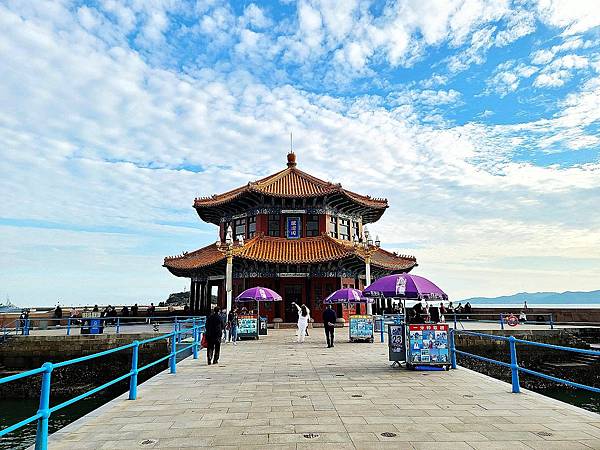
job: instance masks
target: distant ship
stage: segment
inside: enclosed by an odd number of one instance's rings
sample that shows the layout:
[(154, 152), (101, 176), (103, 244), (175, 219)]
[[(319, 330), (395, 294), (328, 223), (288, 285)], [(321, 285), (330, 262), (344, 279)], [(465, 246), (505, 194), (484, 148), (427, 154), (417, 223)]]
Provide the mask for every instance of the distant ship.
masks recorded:
[(5, 303), (0, 303), (0, 313), (9, 313), (20, 312), (21, 308), (17, 307), (16, 305), (12, 304), (8, 297)]

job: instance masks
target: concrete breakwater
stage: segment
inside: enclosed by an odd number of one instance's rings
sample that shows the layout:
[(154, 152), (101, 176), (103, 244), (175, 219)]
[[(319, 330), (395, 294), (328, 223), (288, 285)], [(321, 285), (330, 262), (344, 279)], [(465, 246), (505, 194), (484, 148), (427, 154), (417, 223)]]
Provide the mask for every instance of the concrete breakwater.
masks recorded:
[[(600, 388), (600, 357), (581, 355), (571, 352), (549, 349), (531, 345), (517, 344), (517, 358), (519, 366), (576, 382)], [(591, 343), (600, 342), (600, 329), (590, 328), (576, 328), (578, 329), (485, 331), (486, 334), (495, 334), (504, 336), (511, 335), (521, 339), (568, 347), (589, 348)], [(457, 349), (496, 360), (510, 362), (508, 342), (491, 340), (475, 336), (458, 335), (455, 340)], [(484, 374), (511, 383), (511, 373), (509, 369), (493, 364), (464, 356), (458, 356), (458, 364)], [(544, 394), (548, 391), (555, 391), (559, 387), (563, 390), (573, 390), (573, 388), (537, 377), (520, 374), (520, 382), (522, 387)], [(589, 392), (590, 398), (596, 394)]]
[(529, 321), (533, 321), (548, 322), (551, 314), (554, 323), (565, 323), (600, 324), (600, 308), (551, 308), (530, 307), (525, 310), (522, 306), (509, 305), (501, 307), (488, 307), (475, 305), (472, 309), (473, 317), (479, 320), (499, 320), (500, 314), (512, 313), (518, 316), (521, 311), (525, 311)]
[[(154, 336), (146, 334), (130, 334), (126, 335), (56, 336), (15, 336), (0, 345), (0, 377), (39, 367), (45, 362), (58, 362), (99, 352), (131, 343), (135, 340), (142, 340)], [(128, 372), (131, 368), (131, 348), (105, 356), (54, 370), (52, 374), (52, 395), (59, 397), (70, 397), (78, 395)], [(0, 398), (38, 398), (40, 390), (40, 376), (26, 378), (12, 383), (0, 384)], [(166, 339), (142, 345), (139, 349), (139, 367), (168, 354), (169, 350)], [(166, 368), (166, 361), (139, 373), (139, 382), (143, 382)], [(111, 397), (127, 389), (127, 379), (108, 388), (103, 394)]]

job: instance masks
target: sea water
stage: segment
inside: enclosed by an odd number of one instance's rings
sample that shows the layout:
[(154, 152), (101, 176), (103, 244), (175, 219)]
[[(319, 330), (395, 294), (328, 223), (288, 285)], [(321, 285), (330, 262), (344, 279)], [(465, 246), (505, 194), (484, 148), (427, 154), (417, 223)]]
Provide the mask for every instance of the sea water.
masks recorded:
[[(99, 397), (90, 397), (75, 403), (65, 408), (51, 414), (49, 421), (49, 432), (53, 433), (79, 418), (92, 411), (108, 401), (110, 399)], [(35, 414), (39, 406), (39, 399), (17, 399), (3, 400), (0, 401), (0, 429), (3, 429)], [(18, 450), (25, 449), (34, 444), (37, 427), (36, 422), (35, 422), (0, 438), (0, 449), (3, 450), (13, 449)]]

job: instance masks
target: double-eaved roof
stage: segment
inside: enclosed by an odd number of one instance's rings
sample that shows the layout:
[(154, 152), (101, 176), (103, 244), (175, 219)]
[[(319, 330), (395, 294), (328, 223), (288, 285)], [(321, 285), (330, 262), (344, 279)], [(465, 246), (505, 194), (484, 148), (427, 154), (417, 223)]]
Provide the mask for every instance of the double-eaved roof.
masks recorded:
[(220, 217), (228, 211), (233, 213), (232, 206), (238, 200), (246, 207), (250, 206), (254, 202), (258, 203), (260, 196), (277, 198), (306, 199), (320, 197), (327, 197), (332, 200), (336, 199), (336, 204), (340, 208), (362, 215), (364, 223), (374, 222), (379, 219), (388, 206), (387, 200), (358, 194), (343, 188), (340, 184), (325, 181), (311, 175), (297, 168), (295, 154), (289, 153), (287, 168), (266, 177), (227, 192), (209, 197), (196, 198), (193, 204), (202, 220), (213, 223), (219, 223)]
[[(260, 234), (245, 242), (243, 246), (235, 246), (233, 250), (233, 258), (276, 264), (316, 264), (354, 257), (364, 261), (368, 252), (360, 245), (336, 239), (325, 234), (315, 237), (308, 237), (296, 240), (277, 237), (271, 237)], [(165, 258), (164, 266), (176, 275), (183, 276), (199, 269), (203, 269), (221, 262), (226, 259), (226, 247), (217, 242), (201, 249), (178, 256)], [(371, 255), (371, 265), (386, 270), (407, 272), (417, 265), (416, 257), (389, 252), (378, 247), (370, 246), (369, 251)]]

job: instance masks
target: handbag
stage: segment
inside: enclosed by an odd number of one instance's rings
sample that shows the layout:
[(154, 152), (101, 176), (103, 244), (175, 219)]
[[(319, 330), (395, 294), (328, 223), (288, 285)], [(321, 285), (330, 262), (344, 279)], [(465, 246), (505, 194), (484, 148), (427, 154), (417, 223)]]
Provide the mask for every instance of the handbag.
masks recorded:
[(201, 343), (201, 347), (203, 348), (207, 348), (208, 346), (206, 336), (205, 334), (202, 334)]

